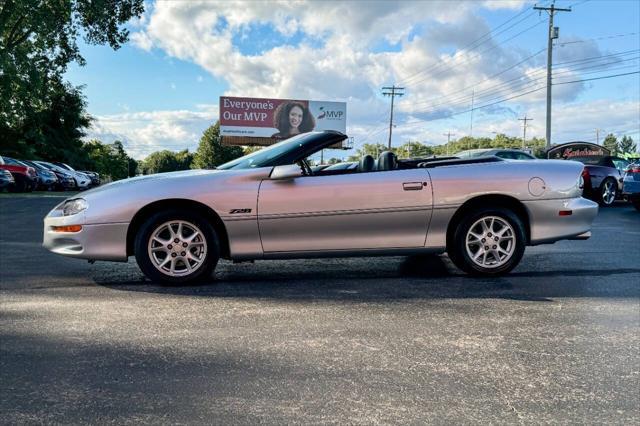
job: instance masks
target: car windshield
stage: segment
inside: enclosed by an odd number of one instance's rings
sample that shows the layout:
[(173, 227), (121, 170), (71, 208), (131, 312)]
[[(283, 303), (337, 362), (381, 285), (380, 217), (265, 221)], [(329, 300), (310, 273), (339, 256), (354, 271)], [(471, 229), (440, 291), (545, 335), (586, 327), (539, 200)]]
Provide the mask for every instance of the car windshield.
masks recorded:
[(306, 138), (310, 134), (304, 133), (290, 138), (286, 140), (242, 157), (217, 167), (217, 169), (225, 170), (230, 169), (244, 169), (270, 166), (277, 159), (285, 155), (292, 150), (302, 146)]
[(463, 159), (472, 158), (480, 156), (489, 150), (483, 149), (473, 149), (471, 150), (467, 150), (456, 153), (454, 156)]

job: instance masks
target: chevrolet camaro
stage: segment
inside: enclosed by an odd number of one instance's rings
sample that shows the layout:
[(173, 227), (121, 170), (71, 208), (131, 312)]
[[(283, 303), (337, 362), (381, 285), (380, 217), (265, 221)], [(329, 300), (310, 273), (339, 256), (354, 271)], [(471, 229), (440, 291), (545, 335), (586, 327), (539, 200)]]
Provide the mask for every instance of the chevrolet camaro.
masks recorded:
[(313, 171), (309, 158), (324, 148), (341, 143), (348, 137), (340, 132), (325, 131), (301, 134), (210, 170), (194, 170), (142, 176), (111, 183), (66, 200), (54, 208), (44, 219), (44, 247), (57, 254), (89, 260), (126, 261), (133, 255), (143, 273), (154, 282), (181, 284), (204, 279), (210, 276), (220, 258), (238, 261), (261, 259), (394, 255), (446, 252), (455, 265), (469, 274), (491, 276), (507, 273), (519, 263), (527, 246), (554, 242), (559, 240), (589, 238), (591, 225), (598, 212), (597, 204), (582, 197), (582, 163), (557, 160), (505, 161), (496, 157), (473, 159), (416, 159), (398, 160), (392, 152), (382, 152), (377, 159), (364, 155), (354, 169)]

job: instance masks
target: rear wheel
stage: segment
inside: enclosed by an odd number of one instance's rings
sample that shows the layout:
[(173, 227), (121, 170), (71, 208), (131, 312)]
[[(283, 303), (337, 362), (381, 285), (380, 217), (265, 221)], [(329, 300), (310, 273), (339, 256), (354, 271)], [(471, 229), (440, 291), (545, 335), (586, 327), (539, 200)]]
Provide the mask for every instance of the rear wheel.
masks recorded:
[(613, 205), (617, 195), (617, 184), (615, 179), (610, 178), (606, 178), (602, 183), (600, 187), (599, 197), (599, 201), (602, 206), (607, 207)]
[(640, 196), (636, 196), (632, 198), (631, 201), (633, 205), (636, 209), (636, 210), (640, 211)]
[(526, 242), (526, 236), (522, 222), (515, 213), (507, 209), (499, 208), (484, 208), (471, 213), (462, 219), (454, 233), (452, 246), (449, 251), (449, 257), (459, 268), (468, 273), (474, 275), (494, 276), (504, 274), (512, 270), (520, 261), (524, 253)]
[(215, 231), (209, 222), (197, 213), (179, 210), (173, 210), (158, 213), (149, 218), (141, 227), (136, 236), (135, 243), (135, 255), (137, 263), (145, 275), (154, 282), (177, 285), (190, 283), (209, 278), (219, 259), (219, 244)]

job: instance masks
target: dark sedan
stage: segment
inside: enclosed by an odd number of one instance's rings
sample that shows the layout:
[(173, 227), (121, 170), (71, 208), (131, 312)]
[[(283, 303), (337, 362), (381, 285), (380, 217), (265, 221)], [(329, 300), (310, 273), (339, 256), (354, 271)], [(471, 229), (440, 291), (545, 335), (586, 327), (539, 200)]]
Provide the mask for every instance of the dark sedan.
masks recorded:
[(40, 190), (51, 190), (57, 187), (59, 183), (57, 176), (51, 171), (36, 163), (32, 161), (26, 160), (18, 160), (22, 163), (35, 169), (38, 178), (37, 187)]
[(454, 156), (462, 159), (486, 157), (495, 156), (503, 159), (512, 160), (534, 160), (537, 158), (524, 151), (516, 149), (510, 149), (497, 148), (493, 149), (473, 149), (459, 152)]
[(577, 156), (569, 159), (573, 161), (578, 161), (584, 164), (585, 168), (583, 172), (584, 184), (584, 196), (598, 202), (604, 207), (611, 206), (622, 193), (622, 182), (625, 172), (629, 165), (628, 161), (622, 158), (613, 156), (604, 156), (600, 157), (592, 156), (581, 157)]

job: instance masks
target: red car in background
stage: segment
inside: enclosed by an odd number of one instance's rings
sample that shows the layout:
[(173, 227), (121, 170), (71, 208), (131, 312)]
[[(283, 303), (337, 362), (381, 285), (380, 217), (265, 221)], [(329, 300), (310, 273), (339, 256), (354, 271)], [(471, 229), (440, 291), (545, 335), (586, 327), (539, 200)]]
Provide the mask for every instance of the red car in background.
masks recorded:
[(0, 169), (8, 170), (14, 176), (15, 183), (11, 190), (15, 192), (30, 192), (34, 190), (37, 184), (37, 175), (35, 170), (33, 167), (27, 166), (9, 157), (4, 156), (0, 156)]

